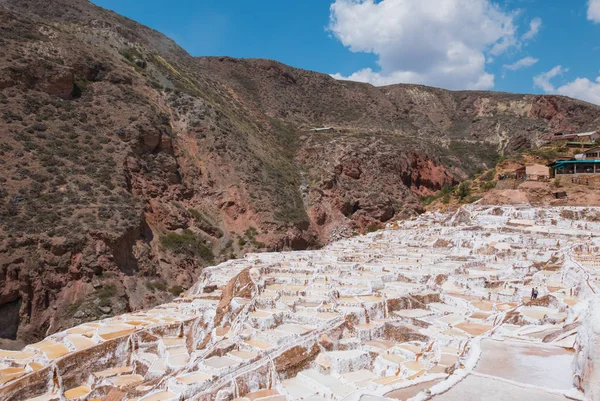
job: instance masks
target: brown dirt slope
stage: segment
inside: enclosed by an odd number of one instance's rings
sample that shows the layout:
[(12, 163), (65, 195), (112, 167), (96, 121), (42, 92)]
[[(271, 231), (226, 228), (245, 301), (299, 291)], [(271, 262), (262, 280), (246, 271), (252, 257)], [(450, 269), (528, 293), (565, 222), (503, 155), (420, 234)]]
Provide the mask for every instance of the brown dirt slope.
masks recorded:
[[(497, 154), (536, 145), (544, 133), (559, 129), (586, 129), (598, 126), (600, 108), (563, 97), (518, 95), (483, 92), (453, 92), (408, 84), (379, 88), (364, 84), (337, 81), (326, 75), (295, 69), (272, 61), (223, 58), (194, 58), (160, 33), (83, 0), (0, 0), (0, 338), (29, 342), (76, 323), (164, 302), (190, 286), (204, 266), (254, 250), (302, 249), (321, 246), (333, 238), (378, 227), (394, 217), (421, 211), (420, 197), (457, 182), (477, 168), (493, 167)], [(310, 132), (310, 128), (332, 126), (334, 131)]]

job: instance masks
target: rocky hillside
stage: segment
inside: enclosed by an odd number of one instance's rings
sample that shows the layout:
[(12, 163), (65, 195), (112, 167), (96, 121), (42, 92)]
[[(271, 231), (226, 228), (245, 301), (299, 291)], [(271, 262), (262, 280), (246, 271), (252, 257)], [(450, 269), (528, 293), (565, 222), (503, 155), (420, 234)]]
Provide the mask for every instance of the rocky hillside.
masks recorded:
[[(326, 75), (295, 69), (272, 61), (223, 58), (194, 58), (162, 34), (82, 0), (0, 0), (0, 334), (0, 338), (30, 342), (77, 323), (165, 302), (192, 284), (203, 266), (252, 251), (316, 248), (335, 238), (379, 227), (396, 216), (407, 216), (422, 211), (420, 198), (461, 180), (475, 170), (493, 166), (499, 154), (537, 145), (543, 134), (560, 129), (585, 130), (600, 125), (600, 108), (567, 98), (480, 92), (454, 92), (413, 85), (400, 85), (378, 88), (364, 84), (337, 81)], [(322, 126), (333, 129), (311, 131)]]

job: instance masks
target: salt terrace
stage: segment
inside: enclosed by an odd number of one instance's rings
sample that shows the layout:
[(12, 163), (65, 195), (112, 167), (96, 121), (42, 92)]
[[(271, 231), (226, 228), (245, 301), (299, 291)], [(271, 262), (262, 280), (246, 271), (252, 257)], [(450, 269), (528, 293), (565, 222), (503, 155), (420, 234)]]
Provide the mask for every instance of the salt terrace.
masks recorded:
[[(432, 399), (437, 400), (525, 400), (600, 399), (600, 255), (600, 218), (600, 209), (471, 206), (450, 214), (427, 213), (414, 220), (397, 223), (383, 231), (340, 241), (318, 251), (253, 254), (206, 269), (196, 285), (182, 297), (149, 311), (133, 313), (82, 325), (51, 336), (20, 351), (0, 351), (0, 400), (128, 400), (151, 401), (184, 400), (231, 400), (244, 401)], [(538, 287), (539, 298), (531, 301), (531, 287)]]

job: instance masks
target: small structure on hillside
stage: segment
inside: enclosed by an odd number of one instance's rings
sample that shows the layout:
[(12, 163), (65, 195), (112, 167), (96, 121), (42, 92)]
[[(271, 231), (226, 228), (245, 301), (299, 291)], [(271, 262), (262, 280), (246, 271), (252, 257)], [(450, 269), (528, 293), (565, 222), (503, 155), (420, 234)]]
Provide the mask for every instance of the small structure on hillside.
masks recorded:
[(538, 181), (548, 179), (550, 178), (551, 174), (550, 168), (548, 166), (541, 164), (530, 164), (519, 168), (514, 171), (514, 177), (518, 180), (523, 180)]
[(526, 168), (527, 167), (523, 166), (514, 171), (514, 178), (518, 180), (521, 180), (526, 178)]
[(565, 146), (576, 148), (583, 148), (592, 147), (596, 145), (596, 143), (600, 141), (600, 134), (596, 131), (587, 132), (583, 133), (570, 133), (562, 131), (554, 134), (550, 137), (550, 141), (555, 144), (559, 144)]
[(553, 195), (555, 199), (568, 199), (568, 196), (566, 191), (556, 191), (558, 192), (553, 192)]
[(600, 160), (600, 147), (594, 147), (582, 153), (583, 157), (580, 159), (587, 160)]
[(565, 143), (568, 141), (575, 139), (575, 134), (571, 132), (565, 131), (560, 131), (545, 137), (545, 139), (552, 143), (559, 144)]
[(525, 166), (526, 179), (535, 181), (549, 179), (551, 174), (550, 173), (550, 169), (548, 166), (541, 164), (533, 164)]
[(594, 175), (598, 174), (600, 177), (600, 147), (594, 147), (589, 149), (569, 160), (557, 160), (549, 166), (551, 167), (553, 176), (566, 175)]
[(556, 161), (550, 165), (554, 176), (569, 175), (591, 175), (600, 174), (600, 160), (559, 160), (561, 161)]

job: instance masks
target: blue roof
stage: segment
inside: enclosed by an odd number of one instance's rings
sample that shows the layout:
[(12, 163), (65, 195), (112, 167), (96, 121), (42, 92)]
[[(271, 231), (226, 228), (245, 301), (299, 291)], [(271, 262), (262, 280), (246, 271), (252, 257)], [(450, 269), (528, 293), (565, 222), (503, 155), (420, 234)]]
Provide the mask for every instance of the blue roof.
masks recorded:
[(556, 161), (549, 166), (552, 167), (560, 167), (565, 165), (574, 164), (600, 164), (600, 160), (596, 159), (592, 160), (568, 160)]

